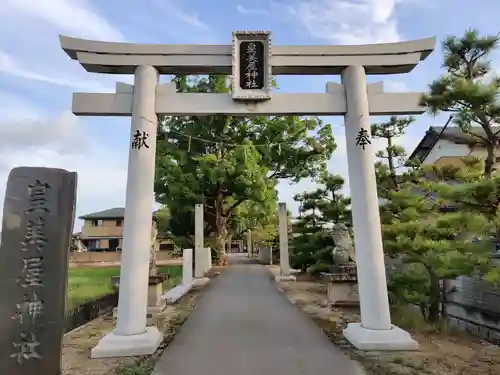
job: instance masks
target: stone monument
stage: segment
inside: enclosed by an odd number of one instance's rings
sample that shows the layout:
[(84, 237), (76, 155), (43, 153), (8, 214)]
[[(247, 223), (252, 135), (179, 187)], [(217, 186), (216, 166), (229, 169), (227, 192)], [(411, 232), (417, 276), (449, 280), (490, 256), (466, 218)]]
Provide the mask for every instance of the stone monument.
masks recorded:
[(279, 245), (280, 263), (280, 275), (274, 277), (278, 281), (295, 281), (295, 276), (291, 275), (290, 269), (289, 252), (289, 248), (288, 243), (289, 239), (288, 222), (288, 216), (286, 207), (286, 203), (279, 203), (278, 206)]
[(341, 223), (334, 224), (331, 234), (332, 238), (334, 242), (334, 248), (332, 252), (334, 263), (338, 265), (342, 265), (348, 263), (355, 263), (355, 253), (353, 241), (351, 236), (349, 230), (345, 224)]
[(210, 249), (207, 256), (207, 248), (204, 247), (204, 228), (205, 224), (204, 217), (204, 208), (203, 204), (195, 204), (195, 228), (194, 269), (195, 285), (199, 286), (204, 285), (209, 282), (209, 278), (205, 277), (205, 273), (209, 270), (207, 270), (208, 256), (211, 256)]
[(2, 234), (0, 255), (0, 374), (19, 375), (33, 375), (41, 372), (45, 375), (61, 375), (62, 338), (64, 333), (68, 256), (73, 226), (76, 195), (77, 174), (60, 169), (21, 167), (11, 170), (8, 179), (3, 214)]
[(337, 223), (333, 228), (331, 233), (334, 243), (334, 247), (332, 253), (334, 264), (331, 268), (331, 273), (322, 273), (321, 276), (327, 283), (327, 294), (330, 306), (359, 306), (359, 298), (357, 272), (357, 267), (355, 261), (355, 254), (354, 245), (349, 230), (345, 224)]

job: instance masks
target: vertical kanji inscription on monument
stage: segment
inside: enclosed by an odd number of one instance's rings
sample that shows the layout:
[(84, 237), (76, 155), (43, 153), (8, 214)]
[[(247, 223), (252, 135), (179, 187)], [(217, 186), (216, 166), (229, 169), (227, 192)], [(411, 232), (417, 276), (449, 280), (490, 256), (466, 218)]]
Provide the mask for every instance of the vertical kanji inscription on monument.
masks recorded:
[(9, 175), (4, 204), (0, 251), (0, 374), (19, 375), (61, 375), (62, 338), (64, 330), (68, 262), (68, 256), (73, 226), (76, 196), (77, 174), (60, 169), (31, 167), (20, 167), (12, 170)]

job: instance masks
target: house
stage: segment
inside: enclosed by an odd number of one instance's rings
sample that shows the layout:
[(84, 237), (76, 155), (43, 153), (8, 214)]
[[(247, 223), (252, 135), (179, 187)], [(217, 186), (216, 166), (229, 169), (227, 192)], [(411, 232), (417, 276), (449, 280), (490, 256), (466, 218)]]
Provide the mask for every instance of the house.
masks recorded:
[[(81, 216), (78, 218), (84, 221), (81, 233), (78, 233), (78, 238), (87, 249), (87, 251), (99, 251), (114, 252), (121, 251), (123, 244), (123, 231), (125, 210), (122, 206)], [(170, 238), (156, 238), (156, 245), (158, 250), (174, 250), (174, 245)], [(153, 212), (152, 228), (152, 237), (156, 232), (156, 220)]]
[[(459, 166), (463, 165), (461, 159), (467, 156), (472, 156), (484, 159), (487, 153), (484, 147), (478, 143), (478, 138), (473, 135), (465, 133), (458, 127), (452, 126), (447, 126), (441, 127), (431, 126), (408, 159), (410, 161), (418, 161), (425, 165), (429, 165), (434, 164), (440, 166), (448, 165)], [(484, 130), (480, 127), (472, 127), (470, 133), (485, 137)], [(495, 160), (496, 168), (500, 162), (500, 150)]]

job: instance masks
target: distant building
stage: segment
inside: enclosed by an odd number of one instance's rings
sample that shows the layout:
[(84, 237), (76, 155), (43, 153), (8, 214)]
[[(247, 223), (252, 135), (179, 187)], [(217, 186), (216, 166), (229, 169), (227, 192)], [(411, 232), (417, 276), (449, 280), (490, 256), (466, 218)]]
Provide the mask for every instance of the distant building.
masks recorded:
[[(123, 236), (124, 216), (125, 210), (122, 206), (84, 215), (78, 218), (85, 221), (81, 232), (74, 235), (73, 237), (78, 236), (78, 238), (87, 249), (87, 251), (108, 251), (112, 252), (121, 251), (123, 244)], [(174, 250), (175, 247), (170, 238), (163, 238), (157, 237), (155, 245), (158, 247), (158, 250)], [(156, 219), (153, 212), (152, 228), (152, 237), (156, 230)]]
[[(408, 159), (420, 161), (424, 165), (436, 165), (441, 166), (448, 165), (459, 166), (463, 165), (461, 158), (468, 156), (472, 156), (480, 158), (484, 160), (487, 154), (486, 150), (478, 141), (480, 140), (475, 136), (464, 132), (457, 126), (439, 127), (431, 126), (426, 133)], [(480, 127), (472, 127), (470, 133), (485, 137), (484, 130)], [(499, 168), (500, 158), (500, 150), (495, 158), (495, 168)], [(499, 126), (496, 131), (500, 130)]]

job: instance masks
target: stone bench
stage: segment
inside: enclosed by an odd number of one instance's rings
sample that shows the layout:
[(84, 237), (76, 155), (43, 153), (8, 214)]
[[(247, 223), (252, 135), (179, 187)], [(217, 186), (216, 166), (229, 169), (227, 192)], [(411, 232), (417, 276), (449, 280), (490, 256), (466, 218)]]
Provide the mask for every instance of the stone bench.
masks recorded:
[(358, 283), (356, 266), (338, 266), (332, 268), (333, 273), (321, 273), (320, 276), (323, 281), (327, 283), (327, 294), (329, 305), (332, 307), (359, 307), (359, 302)]

